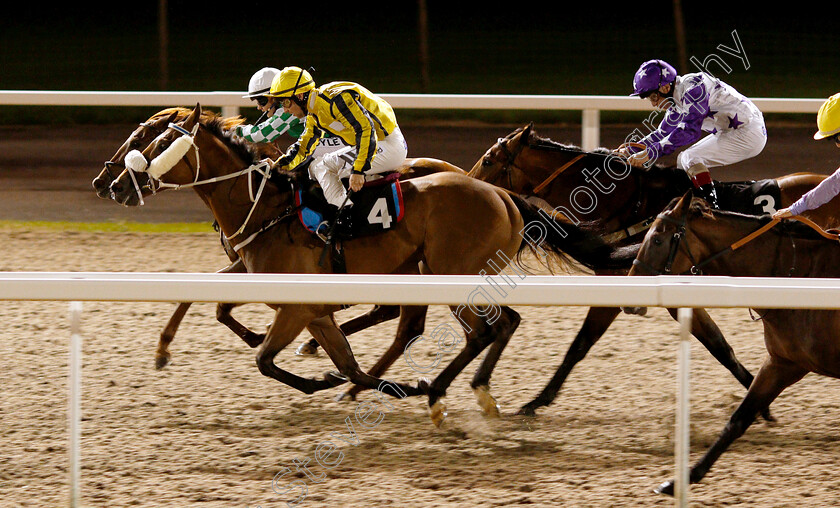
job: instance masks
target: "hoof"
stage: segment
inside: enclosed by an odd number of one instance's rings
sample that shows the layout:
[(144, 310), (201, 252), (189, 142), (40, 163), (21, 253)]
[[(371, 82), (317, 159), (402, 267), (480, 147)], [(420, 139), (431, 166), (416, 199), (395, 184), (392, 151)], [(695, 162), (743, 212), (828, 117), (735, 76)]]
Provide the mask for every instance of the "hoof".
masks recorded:
[(430, 408), (430, 416), (432, 421), (436, 427), (440, 428), (446, 418), (448, 414), (446, 411), (445, 405), (438, 399)]
[(500, 408), (495, 398), (490, 393), (488, 385), (482, 385), (474, 388), (474, 393), (483, 412), (488, 416), (499, 418), (501, 413)]
[(330, 371), (325, 373), (324, 377), (325, 381), (329, 382), (333, 386), (338, 386), (347, 382), (349, 379), (345, 376), (339, 372), (335, 371)]
[(317, 353), (317, 348), (313, 348), (308, 342), (300, 345), (295, 352), (296, 355), (301, 356), (315, 356)]
[(768, 423), (770, 424), (774, 424), (778, 423), (776, 418), (771, 414), (769, 408), (766, 408), (760, 412), (761, 417)]
[(417, 387), (424, 395), (428, 395), (430, 387), (430, 381), (429, 379), (424, 377), (425, 378), (420, 378), (418, 381)]
[(536, 406), (532, 406), (531, 404), (527, 404), (520, 408), (516, 413), (516, 415), (520, 415), (524, 416), (535, 417), (536, 415)]
[(673, 496), (674, 494), (674, 483), (672, 479), (661, 484), (653, 491), (658, 494), (663, 494)]
[(243, 339), (250, 348), (257, 348), (263, 343), (265, 338), (265, 334), (248, 333)]
[(356, 399), (356, 395), (350, 391), (349, 390), (347, 391), (339, 394), (335, 396), (334, 400), (337, 402), (350, 401), (355, 401)]
[(627, 314), (637, 315), (642, 316), (646, 316), (648, 308), (646, 307), (622, 307), (623, 312)]
[(167, 366), (169, 364), (170, 358), (169, 356), (159, 356), (161, 357), (156, 357), (155, 362), (155, 366), (156, 370), (160, 370)]

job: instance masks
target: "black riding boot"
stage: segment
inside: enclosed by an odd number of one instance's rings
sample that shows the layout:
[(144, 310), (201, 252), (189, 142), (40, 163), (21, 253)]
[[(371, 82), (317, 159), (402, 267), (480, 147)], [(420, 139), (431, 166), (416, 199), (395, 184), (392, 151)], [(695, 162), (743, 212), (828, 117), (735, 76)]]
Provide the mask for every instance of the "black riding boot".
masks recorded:
[(702, 198), (706, 200), (710, 205), (714, 209), (719, 209), (716, 190), (713, 182), (699, 187), (694, 188), (694, 195)]

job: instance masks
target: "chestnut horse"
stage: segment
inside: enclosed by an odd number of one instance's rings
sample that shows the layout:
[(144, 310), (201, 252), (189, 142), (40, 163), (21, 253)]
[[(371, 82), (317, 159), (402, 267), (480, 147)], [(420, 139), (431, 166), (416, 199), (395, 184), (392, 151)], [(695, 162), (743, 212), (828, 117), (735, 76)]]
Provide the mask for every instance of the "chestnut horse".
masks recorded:
[[(707, 203), (686, 194), (672, 207), (660, 215), (646, 236), (629, 275), (648, 275), (664, 273), (684, 274), (697, 273), (734, 276), (840, 278), (840, 247), (836, 238), (828, 240), (809, 227), (788, 220), (778, 224), (767, 216), (758, 217), (710, 209)], [(768, 355), (745, 396), (716, 441), (691, 469), (690, 483), (699, 482), (730, 444), (743, 434), (753, 422), (757, 412), (767, 408), (785, 388), (797, 382), (810, 372), (836, 378), (840, 377), (840, 310), (758, 309), (763, 324), (765, 344)], [(669, 480), (661, 485), (656, 491), (673, 494), (674, 482)], [(745, 238), (765, 226), (771, 228), (751, 240)]]
[[(624, 160), (606, 149), (588, 152), (538, 136), (530, 123), (501, 138), (477, 161), (468, 175), (512, 191), (566, 216), (575, 223), (586, 221), (606, 232), (604, 239), (615, 246), (638, 246), (647, 228), (670, 201), (692, 187), (684, 171), (657, 165), (648, 170), (630, 167)], [(555, 399), (568, 375), (606, 331), (620, 312), (619, 308), (598, 307), (590, 309), (582, 326), (553, 377), (540, 394), (520, 409), (519, 414), (534, 415), (537, 408), (547, 406)], [(754, 377), (737, 359), (722, 333), (704, 309), (694, 309), (691, 332), (709, 351), (747, 389)], [(825, 178), (821, 175), (800, 173), (777, 178), (781, 202), (776, 204), (772, 195), (760, 195), (749, 199), (768, 213), (789, 205)], [(810, 218), (826, 228), (840, 224), (840, 198), (810, 214)], [(597, 270), (601, 274), (621, 274), (627, 270)], [(734, 184), (718, 182), (719, 193)], [(676, 320), (676, 309), (667, 310)], [(762, 415), (770, 420), (769, 411)]]
[[(402, 184), (406, 216), (385, 234), (344, 241), (346, 262), (349, 273), (415, 273), (421, 261), (424, 273), (443, 274), (499, 273), (494, 258), (513, 259), (527, 249), (548, 250), (567, 263), (569, 254), (579, 263), (590, 268), (628, 265), (628, 259), (613, 259), (613, 249), (591, 234), (573, 225), (554, 222), (540, 214), (537, 208), (501, 189), (454, 172), (444, 172), (410, 180)], [(309, 176), (292, 172), (275, 175), (267, 186), (263, 181), (254, 197), (250, 178), (241, 176), (259, 166), (252, 152), (225, 133), (217, 120), (205, 121), (198, 105), (191, 115), (156, 138), (141, 154), (133, 153), (132, 165), (149, 166), (141, 175), (154, 179), (159, 187), (193, 188), (214, 214), (217, 222), (250, 273), (326, 273), (330, 268), (321, 266), (319, 245), (295, 218), (294, 188)], [(491, 343), (500, 353), (519, 321), (518, 313), (504, 306), (492, 323), (476, 312), (459, 314), (467, 337), (466, 346), (431, 383), (422, 382), (415, 386), (386, 382), (359, 369), (346, 338), (332, 316), (341, 306), (328, 304), (273, 305), (277, 310), (274, 320), (257, 352), (257, 364), (261, 373), (308, 394), (349, 381), (374, 390), (386, 383), (407, 395), (428, 394), (433, 421), (439, 424), (445, 414), (441, 400), (453, 378)], [(327, 373), (323, 379), (306, 379), (279, 368), (273, 358), (307, 326), (341, 373)], [(118, 202), (134, 206), (140, 201), (133, 184), (138, 178), (129, 168), (110, 186)], [(538, 246), (527, 240), (522, 233), (535, 224), (542, 233)]]
[[(95, 191), (100, 198), (107, 199), (111, 197), (110, 185), (125, 168), (124, 159), (126, 154), (132, 150), (143, 150), (159, 135), (165, 131), (170, 123), (182, 121), (193, 111), (187, 108), (175, 107), (159, 111), (137, 127), (104, 166), (92, 183)], [(161, 333), (155, 355), (156, 369), (163, 369), (171, 359), (170, 345), (183, 318), (191, 305), (190, 301), (178, 304)], [(342, 332), (348, 335), (400, 316), (399, 306), (382, 306), (376, 305), (368, 312), (341, 325)], [(414, 158), (408, 160), (399, 170), (405, 179), (443, 171), (466, 173), (452, 164), (432, 158)], [(251, 347), (257, 347), (263, 340), (265, 334), (253, 332), (236, 320), (231, 314), (234, 304), (219, 303), (216, 312), (217, 320), (224, 324)], [(222, 245), (232, 263), (218, 272), (222, 273), (242, 273), (246, 271), (235, 252), (226, 244), (222, 234)], [(282, 154), (273, 144), (259, 143), (251, 145), (260, 158), (275, 158)], [(224, 130), (229, 130), (244, 123), (244, 119), (239, 117), (221, 119)], [(313, 354), (318, 343), (313, 339), (299, 348), (298, 352)], [(416, 325), (402, 332), (406, 334), (414, 333), (413, 337), (423, 332)], [(202, 114), (208, 119), (218, 115), (205, 109)], [(359, 388), (353, 388), (348, 394), (354, 398)], [(421, 312), (419, 307), (414, 312)]]

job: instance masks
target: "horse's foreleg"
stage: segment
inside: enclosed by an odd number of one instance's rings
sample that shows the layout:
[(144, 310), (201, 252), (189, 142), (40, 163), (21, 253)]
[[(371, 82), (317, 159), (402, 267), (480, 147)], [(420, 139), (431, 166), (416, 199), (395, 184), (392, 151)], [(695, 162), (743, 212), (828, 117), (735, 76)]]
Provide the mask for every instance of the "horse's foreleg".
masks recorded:
[(287, 305), (279, 308), (262, 344), (257, 348), (256, 361), (258, 368), (263, 375), (273, 378), (298, 390), (308, 394), (344, 383), (340, 378), (328, 377), (322, 380), (303, 378), (277, 367), (274, 363), (274, 359), (279, 352), (292, 342), (315, 316), (307, 307), (296, 305)]
[[(698, 340), (713, 356), (719, 363), (732, 373), (735, 378), (747, 389), (752, 385), (753, 376), (737, 359), (733, 350), (724, 337), (719, 328), (704, 309), (695, 308), (692, 313), (691, 332)], [(763, 408), (762, 417), (768, 421), (775, 421), (768, 408)], [(677, 319), (677, 309), (667, 309), (674, 319)]]
[(171, 358), (169, 347), (179, 326), (192, 303), (190, 302), (179, 303), (160, 336), (158, 345), (155, 356), (155, 367), (159, 370), (165, 367), (169, 362)]
[[(308, 328), (311, 334), (315, 337), (336, 366), (345, 380), (348, 380), (355, 384), (366, 388), (379, 389), (384, 383), (398, 388), (403, 392), (401, 396), (396, 392), (389, 394), (398, 397), (422, 395), (424, 391), (419, 388), (382, 380), (377, 377), (363, 372), (356, 361), (346, 337), (336, 323), (332, 314), (312, 320), (309, 324)], [(340, 377), (333, 374), (329, 374), (328, 377)]]
[(589, 311), (581, 328), (568, 350), (561, 364), (552, 378), (539, 395), (520, 409), (517, 414), (534, 416), (536, 409), (550, 405), (557, 396), (566, 378), (577, 363), (583, 359), (591, 348), (603, 335), (621, 311), (619, 308), (612, 308), (592, 307)]
[(258, 347), (263, 341), (265, 337), (265, 333), (255, 333), (239, 322), (232, 316), (231, 311), (240, 304), (224, 303), (218, 303), (216, 310), (216, 317), (219, 322), (225, 325), (252, 348)]
[[(382, 309), (389, 309), (379, 313), (383, 316), (391, 316), (394, 310), (398, 312), (400, 319), (394, 341), (388, 349), (367, 373), (378, 378), (403, 354), (408, 343), (414, 338), (423, 334), (428, 306), (406, 306), (402, 307), (392, 306), (383, 306)], [(359, 385), (355, 385), (338, 397), (338, 401), (347, 398), (354, 401), (357, 394), (366, 388)], [(341, 325), (341, 331), (345, 331), (345, 325)], [(393, 316), (378, 322), (396, 317)]]
[[(343, 333), (347, 336), (375, 325), (397, 318), (400, 314), (400, 307), (395, 305), (376, 305), (364, 314), (351, 319), (340, 326)], [(317, 353), (318, 344), (316, 340), (312, 339), (298, 347), (296, 354), (301, 355), (311, 355)]]
[(507, 329), (498, 331), (496, 338), (489, 348), (474, 376), (471, 385), (478, 400), (480, 406), (485, 413), (491, 416), (499, 416), (500, 412), (499, 407), (494, 397), (490, 394), (489, 385), (491, 375), (502, 353), (521, 321), (520, 315), (515, 311), (508, 307), (503, 307), (504, 311), (508, 314)]
[[(757, 374), (753, 383), (741, 403), (733, 414), (716, 441), (699, 461), (692, 467), (689, 479), (690, 483), (697, 483), (706, 475), (714, 463), (728, 448), (731, 444), (742, 435), (754, 421), (757, 413), (768, 407), (784, 389), (800, 380), (807, 374), (807, 370), (790, 362), (770, 357), (765, 362)], [(656, 490), (658, 492), (673, 495), (675, 481), (671, 480), (660, 485)]]

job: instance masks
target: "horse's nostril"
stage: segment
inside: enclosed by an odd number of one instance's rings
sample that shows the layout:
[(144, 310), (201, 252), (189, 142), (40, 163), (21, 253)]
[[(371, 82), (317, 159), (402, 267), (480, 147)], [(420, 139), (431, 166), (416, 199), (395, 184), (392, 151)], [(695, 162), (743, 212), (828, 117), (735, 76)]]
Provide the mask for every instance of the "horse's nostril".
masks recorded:
[(116, 193), (120, 193), (122, 190), (122, 185), (118, 182), (120, 181), (113, 181), (110, 186), (111, 192)]

